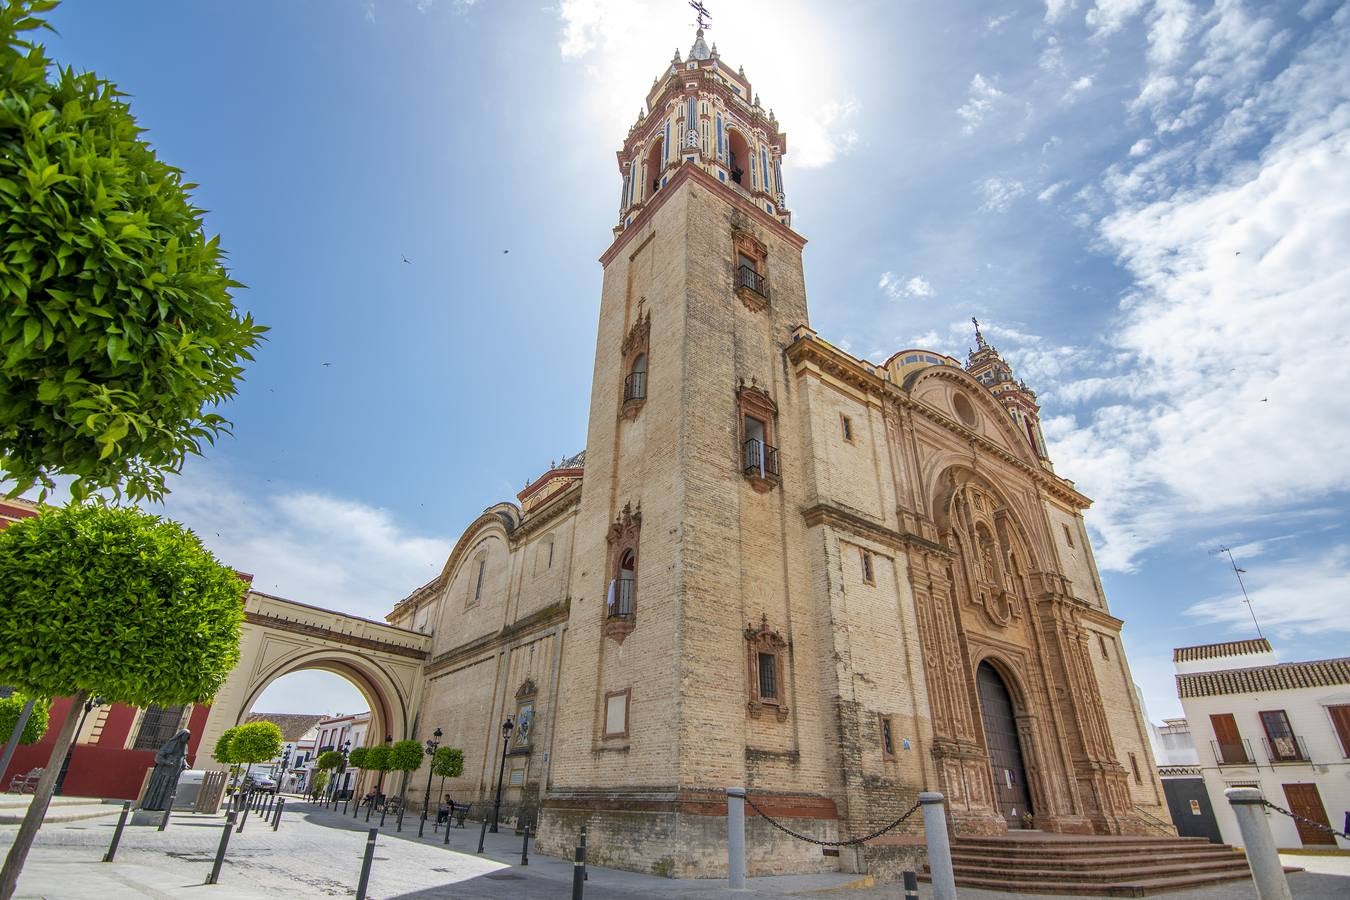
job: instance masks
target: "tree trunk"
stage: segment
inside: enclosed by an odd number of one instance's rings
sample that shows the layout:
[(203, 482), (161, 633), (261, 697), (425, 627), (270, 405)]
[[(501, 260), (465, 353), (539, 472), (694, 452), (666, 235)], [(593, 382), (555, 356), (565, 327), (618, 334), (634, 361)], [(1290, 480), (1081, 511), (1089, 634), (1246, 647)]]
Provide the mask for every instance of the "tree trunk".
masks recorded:
[(0, 900), (10, 900), (16, 890), (17, 882), (27, 856), (47, 811), (62, 762), (75, 737), (83, 706), (88, 696), (85, 691), (78, 691), (72, 697), (72, 703), (55, 742), (47, 764), (39, 780), (30, 805), (0, 872)]
[(30, 718), (36, 702), (36, 697), (30, 696), (17, 719), (16, 724), (0, 758), (0, 778), (6, 772), (16, 749), (21, 742), (22, 735)]

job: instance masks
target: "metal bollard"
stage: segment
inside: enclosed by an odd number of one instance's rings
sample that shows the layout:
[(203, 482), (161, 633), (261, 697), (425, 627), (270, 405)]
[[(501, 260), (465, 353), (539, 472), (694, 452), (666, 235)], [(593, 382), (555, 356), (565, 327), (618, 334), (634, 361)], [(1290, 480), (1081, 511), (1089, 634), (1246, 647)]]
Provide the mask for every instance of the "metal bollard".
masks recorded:
[(272, 822), (272, 829), (275, 833), (279, 829), (279, 825), (284, 807), (285, 802), (285, 798), (279, 798)]
[(211, 885), (217, 883), (224, 859), (230, 835), (238, 814), (234, 811), (230, 811), (227, 815), (226, 823), (223, 830), (212, 870), (205, 884)]
[(166, 829), (176, 797), (176, 793), (171, 793), (169, 797), (162, 817), (157, 829), (157, 831), (162, 832)]
[(427, 810), (424, 808), (421, 812), (419, 823), (418, 836), (420, 838), (424, 836), (424, 828), (428, 817)]
[(530, 829), (528, 825), (524, 828), (524, 835), (521, 856), (521, 866), (529, 866), (528, 854), (530, 834)]
[(1244, 849), (1259, 900), (1291, 900), (1291, 894), (1268, 823), (1263, 813), (1264, 799), (1259, 789), (1252, 788), (1230, 788), (1223, 791), (1234, 812), (1244, 845)]
[(445, 828), (443, 844), (448, 846), (452, 821), (454, 814), (452, 804), (452, 810), (447, 816), (445, 824)]
[(377, 837), (378, 829), (373, 828), (368, 830), (368, 836), (355, 900), (365, 900)]
[(949, 837), (947, 831), (943, 793), (935, 792), (922, 792), (917, 796), (922, 808), (929, 859), (933, 900), (956, 900), (956, 893)]
[(344, 796), (342, 812), (341, 815), (345, 816), (347, 812), (348, 806), (350, 799), (350, 795), (349, 795), (345, 797)]
[(583, 879), (588, 881), (589, 877), (586, 865), (587, 857), (588, 827), (582, 824), (580, 836), (580, 845), (582, 853), (582, 867)]
[(404, 815), (404, 807), (400, 803), (397, 819), (396, 831), (401, 833)]
[(905, 871), (902, 873), (903, 885), (903, 895), (906, 900), (917, 900), (918, 896), (918, 885), (917, 874), (913, 871)]
[(484, 811), (482, 825), (480, 832), (480, 838), (478, 843), (477, 854), (484, 854), (484, 848), (485, 836), (488, 824), (486, 814)]
[(245, 803), (243, 807), (242, 817), (240, 815), (236, 833), (242, 833), (251, 808), (251, 803)]
[(744, 890), (746, 886), (745, 831), (745, 815), (744, 810), (746, 791), (739, 787), (726, 788), (727, 808), (728, 888), (734, 890)]
[(132, 805), (132, 801), (125, 801), (123, 806), (113, 837), (108, 850), (103, 858), (102, 862), (112, 862), (114, 858), (121, 837)]
[(572, 885), (572, 900), (582, 900), (583, 896), (585, 875), (584, 866), (584, 847), (578, 846), (575, 851), (574, 867)]
[(388, 805), (387, 799), (382, 807), (380, 821), (379, 823), (380, 827), (384, 827), (387, 813)]

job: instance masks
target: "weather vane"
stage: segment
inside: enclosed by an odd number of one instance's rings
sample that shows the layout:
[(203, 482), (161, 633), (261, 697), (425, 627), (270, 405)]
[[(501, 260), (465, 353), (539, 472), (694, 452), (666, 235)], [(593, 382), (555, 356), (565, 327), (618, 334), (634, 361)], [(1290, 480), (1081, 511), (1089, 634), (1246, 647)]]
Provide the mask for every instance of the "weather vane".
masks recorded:
[(710, 14), (703, 3), (698, 0), (689, 0), (688, 4), (696, 13), (697, 27), (701, 30), (710, 28), (710, 24), (705, 20), (710, 19)]

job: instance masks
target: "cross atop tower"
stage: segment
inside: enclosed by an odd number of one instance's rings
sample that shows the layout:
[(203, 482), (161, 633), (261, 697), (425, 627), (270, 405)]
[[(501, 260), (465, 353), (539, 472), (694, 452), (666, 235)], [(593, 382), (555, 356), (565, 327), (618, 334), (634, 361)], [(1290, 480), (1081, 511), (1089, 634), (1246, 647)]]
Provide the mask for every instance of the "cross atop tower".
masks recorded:
[(700, 33), (711, 26), (706, 20), (711, 17), (704, 4), (695, 0), (691, 0), (688, 4), (696, 13), (696, 20), (697, 28)]

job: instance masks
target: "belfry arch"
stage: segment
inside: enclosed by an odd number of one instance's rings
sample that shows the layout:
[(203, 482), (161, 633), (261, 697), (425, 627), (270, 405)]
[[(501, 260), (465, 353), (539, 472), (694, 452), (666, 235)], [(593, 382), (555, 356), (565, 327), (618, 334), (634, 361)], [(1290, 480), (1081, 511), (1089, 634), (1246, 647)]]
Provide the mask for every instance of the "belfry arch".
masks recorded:
[[(213, 699), (201, 745), (205, 754), (225, 729), (243, 722), (261, 693), (279, 678), (299, 671), (320, 670), (339, 675), (355, 686), (368, 702), (372, 718), (369, 735), (388, 735), (396, 740), (413, 737), (422, 684), (422, 668), (431, 643), (428, 635), (251, 591), (245, 598), (245, 621), (241, 629), (240, 660)], [(194, 762), (200, 768), (212, 765), (205, 757)]]

